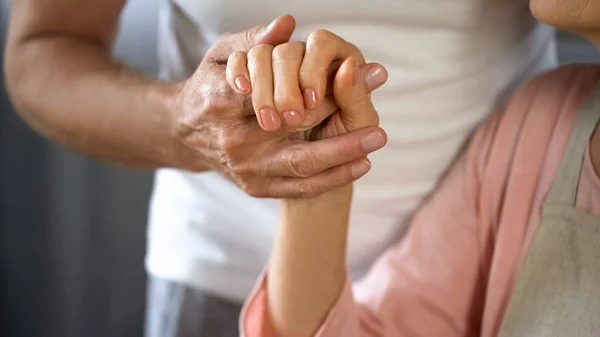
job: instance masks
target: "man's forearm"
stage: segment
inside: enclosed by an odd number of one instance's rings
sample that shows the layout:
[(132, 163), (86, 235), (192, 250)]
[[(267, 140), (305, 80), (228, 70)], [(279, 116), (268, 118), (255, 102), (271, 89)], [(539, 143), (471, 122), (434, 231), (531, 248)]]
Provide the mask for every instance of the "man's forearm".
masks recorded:
[(109, 52), (101, 46), (90, 41), (57, 35), (49, 37), (38, 37), (16, 43), (9, 44), (7, 48), (6, 73), (8, 88), (13, 102), (24, 119), (38, 132), (71, 148), (91, 155), (122, 164), (152, 168), (165, 166), (199, 170), (203, 169), (198, 153), (177, 140), (174, 134), (175, 97), (180, 84), (156, 83), (138, 75), (113, 61)]

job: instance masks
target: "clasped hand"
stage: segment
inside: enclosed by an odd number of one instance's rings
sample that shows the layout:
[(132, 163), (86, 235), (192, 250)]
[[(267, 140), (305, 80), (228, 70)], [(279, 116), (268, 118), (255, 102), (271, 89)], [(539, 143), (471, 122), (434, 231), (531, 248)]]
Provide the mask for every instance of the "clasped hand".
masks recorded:
[(363, 55), (356, 47), (330, 32), (324, 30), (314, 31), (305, 42), (288, 42), (296, 24), (291, 16), (282, 16), (268, 26), (260, 26), (241, 33), (224, 35), (207, 54), (199, 69), (203, 70), (204, 78), (193, 77), (183, 86), (182, 95), (181, 122), (177, 131), (186, 144), (203, 153), (212, 167), (229, 177), (248, 194), (258, 197), (309, 198), (350, 183), (365, 174), (371, 166), (366, 155), (383, 147), (387, 136), (378, 126), (379, 117), (370, 100), (370, 92), (383, 84), (388, 77), (384, 67), (378, 64), (365, 64)]

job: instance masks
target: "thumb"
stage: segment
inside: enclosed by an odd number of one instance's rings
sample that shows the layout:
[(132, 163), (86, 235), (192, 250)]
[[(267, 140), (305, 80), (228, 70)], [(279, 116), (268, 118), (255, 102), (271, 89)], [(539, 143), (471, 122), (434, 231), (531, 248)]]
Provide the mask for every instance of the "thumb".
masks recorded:
[(287, 14), (279, 17), (274, 20), (268, 25), (259, 25), (247, 31), (245, 40), (246, 47), (245, 52), (256, 45), (263, 44), (269, 44), (275, 46), (289, 41), (290, 40), (295, 29), (296, 23), (294, 17), (291, 15)]
[[(304, 124), (300, 130), (305, 130), (313, 128), (320, 124), (334, 113), (341, 109), (337, 102), (341, 101), (350, 106), (349, 100), (355, 99), (351, 86), (354, 79), (354, 70), (349, 68), (348, 63), (341, 68), (341, 61), (337, 66), (333, 68), (334, 72), (328, 80), (326, 95), (325, 99), (322, 105), (316, 109), (308, 111)], [(359, 66), (360, 72), (364, 81), (364, 89), (368, 94), (380, 87), (387, 79), (387, 72), (382, 65), (375, 63), (367, 63)], [(334, 90), (334, 83), (337, 87), (337, 93), (340, 97), (331, 97)], [(342, 114), (351, 115), (354, 108), (346, 111), (342, 110)], [(340, 68), (342, 73), (338, 75)], [(343, 80), (346, 84), (342, 85)], [(354, 90), (360, 90), (360, 88)]]
[(262, 44), (269, 44), (275, 46), (289, 41), (295, 29), (296, 22), (292, 15), (282, 15), (274, 20), (269, 24), (259, 25), (249, 29), (240, 32), (223, 35), (211, 48), (206, 54), (211, 60), (218, 61), (226, 61), (231, 53), (238, 51), (248, 52), (254, 46)]
[(350, 57), (343, 62), (335, 77), (333, 88), (335, 100), (340, 108), (340, 117), (347, 132), (350, 132), (367, 127), (379, 125), (379, 116), (371, 101), (370, 91), (379, 86), (387, 79), (387, 73), (383, 67), (379, 65), (374, 65), (369, 69), (372, 73), (373, 69), (379, 70), (378, 79), (374, 80), (365, 76), (356, 59)]

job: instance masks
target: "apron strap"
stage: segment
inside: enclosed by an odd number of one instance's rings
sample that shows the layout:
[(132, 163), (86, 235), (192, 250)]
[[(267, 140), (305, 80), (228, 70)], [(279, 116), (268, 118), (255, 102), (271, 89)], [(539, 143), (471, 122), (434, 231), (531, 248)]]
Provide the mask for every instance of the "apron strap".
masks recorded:
[(577, 189), (584, 156), (587, 145), (600, 117), (600, 83), (597, 83), (589, 95), (585, 104), (581, 109), (572, 130), (579, 130), (576, 132), (572, 132), (564, 154), (558, 169), (557, 175), (549, 193), (546, 203), (551, 204), (563, 204), (574, 205), (576, 201)]

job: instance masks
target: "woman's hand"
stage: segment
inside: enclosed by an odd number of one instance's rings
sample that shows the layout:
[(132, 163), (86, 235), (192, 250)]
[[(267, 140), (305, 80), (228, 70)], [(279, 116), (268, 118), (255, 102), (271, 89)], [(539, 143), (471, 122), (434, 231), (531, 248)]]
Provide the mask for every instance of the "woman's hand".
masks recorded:
[[(251, 49), (248, 54), (240, 51), (231, 54), (228, 60), (226, 74), (228, 82), (232, 88), (240, 93), (252, 96), (252, 104), (262, 127), (266, 130), (277, 130), (288, 114), (296, 115), (301, 111), (306, 117), (302, 131), (295, 135), (296, 139), (315, 140), (330, 138), (370, 126), (378, 126), (379, 120), (378, 115), (371, 102), (369, 93), (383, 84), (387, 79), (387, 72), (383, 66), (374, 63), (360, 65), (363, 56), (356, 51), (349, 54), (360, 54), (360, 59), (350, 56), (343, 60), (324, 58), (328, 63), (322, 63), (329, 70), (324, 79), (326, 81), (325, 90), (326, 96), (321, 106), (314, 110), (304, 110), (300, 89), (299, 77), (305, 54), (305, 44), (300, 41), (282, 44), (275, 48), (265, 45), (260, 45)], [(353, 162), (351, 174), (356, 178), (365, 174), (370, 168), (370, 162), (364, 157)], [(379, 147), (384, 145), (386, 134), (381, 130), (378, 134), (363, 141), (376, 143), (371, 145)], [(340, 38), (335, 38), (332, 43), (339, 43)], [(295, 129), (287, 123), (286, 128)], [(354, 47), (347, 47), (349, 51)]]
[[(310, 199), (287, 199), (282, 202), (279, 226), (271, 259), (267, 285), (268, 289), (268, 306), (273, 329), (281, 336), (310, 336), (314, 333), (339, 295), (346, 278), (345, 262), (347, 229), (352, 197), (352, 184), (346, 184), (341, 187)], [(273, 49), (261, 46), (252, 49), (248, 54), (238, 52), (230, 56), (226, 72), (228, 81), (232, 87), (240, 93), (251, 94), (254, 107), (261, 125), (267, 129), (277, 129), (290, 111), (296, 112), (303, 108), (300, 96), (303, 86), (299, 77), (305, 54), (304, 43), (291, 42)], [(329, 69), (330, 75), (324, 77), (328, 84), (322, 87), (327, 95), (320, 107), (334, 107), (321, 110), (303, 110), (307, 121), (325, 121), (320, 124), (310, 126), (297, 134), (300, 139), (314, 140), (336, 137), (362, 128), (379, 125), (378, 115), (371, 102), (369, 92), (386, 82), (387, 74), (384, 68), (377, 64), (361, 65), (362, 59), (351, 55), (337, 62), (337, 67), (326, 62), (321, 69)], [(363, 176), (370, 168), (370, 161), (365, 157), (354, 161), (352, 168), (352, 175)], [(372, 141), (386, 141), (384, 132)], [(271, 113), (276, 115), (271, 119)]]
[[(338, 113), (331, 122), (321, 126), (319, 132), (311, 135), (314, 139), (328, 138), (368, 126), (378, 126), (377, 114), (372, 105), (368, 93), (382, 85), (388, 78), (384, 67), (378, 64), (364, 64), (364, 58), (358, 49), (330, 32), (318, 31), (311, 35), (307, 44), (300, 42), (290, 42), (273, 47), (269, 45), (258, 45), (248, 52), (238, 51), (230, 55), (227, 64), (226, 75), (228, 82), (233, 89), (242, 94), (251, 94), (254, 109), (260, 124), (265, 130), (272, 131), (284, 126), (290, 131), (308, 130), (318, 125), (330, 115), (332, 103), (344, 102), (347, 111), (343, 116)], [(322, 92), (325, 99), (318, 98), (311, 88), (302, 88), (306, 86), (319, 88), (318, 92)], [(353, 83), (363, 74), (366, 80)], [(331, 91), (338, 100), (331, 100)], [(315, 109), (322, 106), (326, 105), (324, 109)], [(321, 46), (321, 50), (314, 47)], [(357, 116), (357, 111), (362, 112)]]
[[(226, 80), (227, 59), (233, 51), (242, 50), (249, 51), (252, 47), (262, 44), (278, 45), (287, 42), (293, 31), (295, 23), (291, 16), (284, 15), (268, 25), (263, 25), (242, 32), (223, 35), (208, 51), (195, 74), (181, 85), (177, 85), (170, 109), (174, 121), (171, 130), (177, 140), (202, 157), (206, 166), (227, 176), (248, 194), (257, 197), (282, 198), (309, 198), (350, 183), (356, 179), (352, 174), (352, 166), (355, 161), (380, 148), (368, 146), (374, 143), (367, 140), (379, 137), (378, 128), (374, 127), (361, 130), (337, 137), (316, 141), (293, 140), (294, 135), (285, 130), (267, 132), (260, 127), (255, 118), (250, 95), (241, 95), (230, 87)], [(322, 103), (318, 109), (326, 108)]]

